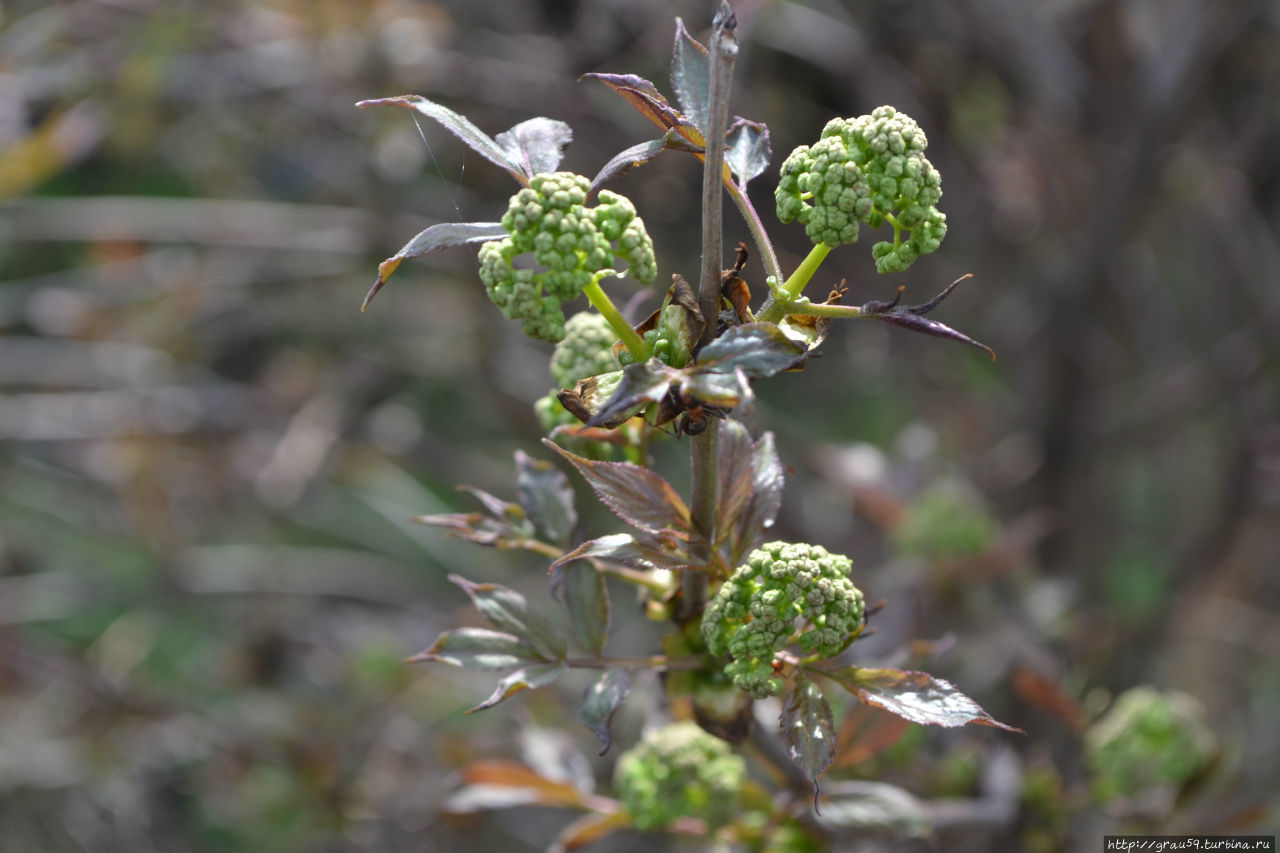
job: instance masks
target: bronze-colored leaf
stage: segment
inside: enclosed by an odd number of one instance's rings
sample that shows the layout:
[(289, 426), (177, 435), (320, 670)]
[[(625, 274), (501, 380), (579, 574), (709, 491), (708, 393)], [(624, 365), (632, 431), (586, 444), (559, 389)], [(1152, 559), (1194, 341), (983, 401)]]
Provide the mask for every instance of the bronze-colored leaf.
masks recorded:
[(677, 101), (683, 113), (704, 135), (707, 124), (710, 78), (710, 59), (707, 48), (689, 34), (681, 18), (677, 17), (675, 38), (671, 66), (671, 80)]
[[(640, 113), (665, 131), (673, 130), (690, 143), (700, 148), (706, 145), (704, 136), (693, 120), (671, 105), (652, 83), (635, 75), (624, 74), (588, 73), (579, 79), (596, 79), (612, 89)], [(723, 169), (727, 177), (731, 173), (727, 166)]]
[(813, 787), (815, 811), (819, 811), (818, 806), (819, 789), (818, 776), (833, 762), (836, 746), (832, 711), (820, 689), (801, 672), (797, 674), (794, 688), (785, 699), (779, 721), (780, 730), (791, 758), (804, 772)]
[(647, 569), (657, 568), (674, 570), (686, 568), (696, 561), (687, 551), (687, 542), (679, 537), (671, 536), (663, 538), (642, 534), (637, 535), (621, 533), (603, 536), (583, 543), (556, 560), (550, 567), (553, 571), (561, 566), (578, 559), (598, 559), (634, 568)]
[(616, 428), (589, 427), (584, 424), (572, 424), (555, 427), (547, 437), (555, 440), (565, 437), (576, 439), (587, 442), (606, 443), (621, 447), (630, 446), (633, 442), (624, 430)]
[(690, 517), (688, 508), (669, 483), (659, 475), (641, 466), (623, 462), (595, 462), (568, 452), (544, 438), (543, 443), (561, 455), (577, 469), (603, 502), (622, 520), (639, 530), (655, 533), (670, 529), (687, 532), (690, 528)]
[(724, 272), (722, 279), (721, 290), (722, 297), (728, 300), (733, 307), (738, 323), (742, 324), (754, 322), (754, 317), (750, 308), (751, 296), (749, 286), (741, 274), (748, 257), (748, 251), (745, 243), (740, 242), (737, 247), (737, 259), (733, 268)]
[(1012, 676), (1012, 684), (1015, 691), (1028, 704), (1057, 718), (1072, 731), (1078, 733), (1084, 730), (1087, 720), (1087, 714), (1075, 698), (1071, 696), (1060, 682), (1029, 666), (1023, 665), (1015, 669)]
[(562, 545), (568, 542), (570, 534), (577, 522), (573, 491), (564, 473), (545, 460), (536, 460), (518, 450), (515, 455), (517, 471), (516, 484), (520, 505), (548, 541)]
[(522, 690), (541, 687), (551, 683), (567, 670), (567, 665), (561, 662), (532, 665), (516, 671), (504, 677), (499, 683), (491, 695), (484, 702), (465, 712), (469, 714), (490, 708)]
[(873, 301), (861, 306), (862, 314), (870, 318), (924, 334), (958, 341), (986, 352), (994, 362), (996, 357), (995, 352), (988, 346), (939, 322), (925, 319), (924, 315), (936, 308), (961, 282), (971, 278), (972, 274), (967, 274), (954, 281), (928, 302), (913, 306), (902, 306), (898, 304), (904, 289), (900, 287), (894, 300), (888, 303)]
[(361, 311), (365, 310), (371, 301), (382, 288), (404, 259), (421, 256), (438, 250), (466, 244), (504, 238), (507, 233), (499, 222), (475, 222), (471, 223), (442, 223), (430, 226), (415, 236), (394, 255), (379, 264), (378, 273), (363, 301)]
[(461, 773), (463, 787), (444, 803), (443, 810), (448, 813), (459, 814), (523, 805), (584, 807), (584, 795), (569, 784), (545, 778), (523, 764), (510, 761), (482, 761), (466, 766)]
[(471, 513), (454, 513), (425, 515), (413, 517), (414, 522), (430, 526), (446, 528), (451, 536), (489, 547), (496, 547), (499, 541), (508, 530), (506, 526), (496, 524), (491, 517), (479, 512)]
[(678, 110), (672, 106), (650, 81), (636, 75), (591, 72), (583, 75), (581, 79), (595, 79), (607, 86), (621, 96), (639, 112), (665, 131), (679, 126), (683, 118)]
[(612, 668), (604, 671), (597, 680), (587, 687), (579, 713), (580, 720), (600, 738), (602, 747), (598, 755), (604, 755), (612, 744), (611, 725), (613, 716), (629, 694), (631, 683), (630, 675), (624, 669)]
[(669, 104), (654, 84), (646, 79), (634, 74), (623, 74), (600, 72), (589, 72), (581, 76), (578, 80), (595, 79), (616, 92), (620, 89), (630, 89), (638, 92), (670, 108)]
[(776, 325), (768, 323), (750, 323), (732, 328), (703, 348), (698, 359), (699, 372), (731, 373), (740, 367), (750, 379), (764, 378), (798, 366), (807, 358), (805, 349), (787, 338)]
[(602, 655), (607, 637), (610, 617), (610, 599), (603, 575), (590, 562), (579, 560), (566, 565), (561, 589), (578, 642), (587, 650), (597, 656)]
[(618, 153), (603, 166), (592, 180), (591, 187), (593, 192), (598, 190), (609, 181), (651, 160), (668, 147), (668, 135), (658, 139), (634, 145)]
[(505, 586), (491, 583), (474, 583), (456, 574), (451, 574), (448, 579), (466, 592), (480, 613), (495, 625), (530, 643), (548, 658), (562, 658), (566, 651), (566, 641), (546, 618), (531, 607), (522, 594)]
[(877, 757), (901, 740), (912, 724), (908, 720), (875, 707), (862, 703), (854, 703), (847, 713), (837, 740), (841, 746), (833, 766), (839, 768), (852, 767)]
[(717, 547), (727, 538), (750, 503), (753, 489), (753, 463), (752, 442), (746, 427), (737, 420), (727, 419), (720, 425), (717, 475), (719, 501), (717, 525), (715, 540)]
[(526, 511), (518, 504), (504, 500), (478, 488), (464, 484), (457, 487), (458, 491), (468, 494), (482, 505), (495, 520), (504, 523), (517, 523), (526, 519)]
[(630, 818), (623, 810), (604, 813), (589, 813), (566, 826), (548, 849), (548, 853), (565, 853), (582, 848), (616, 831), (630, 826)]
[(957, 341), (983, 351), (994, 361), (996, 357), (992, 348), (942, 323), (909, 313), (895, 312), (891, 312), (872, 316), (883, 322), (923, 334)]
[(808, 671), (833, 679), (862, 701), (891, 712), (915, 723), (951, 727), (974, 723), (1026, 734), (1022, 730), (995, 720), (973, 700), (961, 692), (951, 683), (923, 672), (888, 668), (879, 669), (848, 667), (838, 670), (810, 667)]
[(467, 669), (480, 671), (509, 669), (542, 661), (542, 656), (524, 641), (514, 635), (482, 628), (468, 627), (445, 632), (440, 635), (431, 647), (407, 659), (407, 662), (442, 662)]
[[(764, 539), (766, 532), (773, 524), (780, 508), (785, 479), (783, 467), (777, 455), (773, 433), (766, 432), (750, 445), (751, 469), (751, 481), (746, 490), (747, 498), (746, 504), (734, 515), (732, 527), (727, 529), (731, 564), (737, 565), (745, 556), (749, 550)], [(731, 497), (737, 501), (741, 488), (739, 484)]]

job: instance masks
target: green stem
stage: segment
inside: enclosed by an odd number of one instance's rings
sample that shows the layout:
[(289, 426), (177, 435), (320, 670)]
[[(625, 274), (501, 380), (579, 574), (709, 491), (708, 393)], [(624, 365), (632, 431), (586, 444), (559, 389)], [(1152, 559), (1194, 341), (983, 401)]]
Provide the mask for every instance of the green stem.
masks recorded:
[(782, 276), (780, 265), (763, 223), (745, 191), (732, 181), (731, 177), (725, 176), (724, 184), (735, 204), (744, 218), (760, 253), (766, 276), (781, 280)]
[(498, 548), (527, 550), (556, 560), (566, 552), (553, 545), (538, 540), (525, 538), (525, 539), (499, 540), (497, 544)]
[(611, 575), (631, 584), (648, 589), (660, 597), (664, 596), (670, 592), (668, 584), (655, 579), (651, 573), (647, 572), (597, 561), (592, 561), (598, 571), (604, 574)]
[(805, 303), (792, 303), (788, 306), (787, 313), (791, 315), (805, 315), (819, 317), (856, 319), (866, 317), (860, 306)]
[(583, 290), (590, 303), (605, 319), (637, 361), (647, 361), (651, 354), (648, 346), (641, 336), (626, 321), (600, 285), (598, 280), (592, 280)]
[(893, 249), (896, 250), (901, 246), (901, 234), (904, 229), (900, 225), (895, 217), (892, 213), (883, 213), (884, 218), (894, 229)]
[(794, 313), (789, 310), (790, 303), (800, 295), (833, 247), (820, 243), (813, 248), (789, 278), (779, 288), (782, 299), (776, 299), (771, 295), (757, 315), (758, 322), (778, 323), (787, 313)]

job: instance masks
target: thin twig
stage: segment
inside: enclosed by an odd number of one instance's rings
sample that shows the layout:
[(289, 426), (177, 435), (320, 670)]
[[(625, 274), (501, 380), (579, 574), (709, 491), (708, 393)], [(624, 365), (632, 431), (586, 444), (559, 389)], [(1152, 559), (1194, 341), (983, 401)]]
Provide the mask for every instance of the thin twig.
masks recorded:
[(630, 669), (699, 670), (709, 668), (709, 660), (705, 657), (695, 657), (671, 659), (664, 655), (629, 657), (569, 658), (564, 660), (565, 665), (571, 668), (601, 669), (612, 668)]

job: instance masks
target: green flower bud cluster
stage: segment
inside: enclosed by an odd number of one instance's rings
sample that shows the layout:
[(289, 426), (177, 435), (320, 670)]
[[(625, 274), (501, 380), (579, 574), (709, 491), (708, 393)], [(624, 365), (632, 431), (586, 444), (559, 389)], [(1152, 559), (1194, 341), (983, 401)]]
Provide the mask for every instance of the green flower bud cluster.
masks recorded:
[(615, 769), (614, 782), (620, 798), (634, 825), (641, 829), (661, 829), (682, 816), (701, 818), (713, 830), (728, 823), (737, 812), (746, 775), (745, 761), (724, 741), (709, 734), (692, 721), (665, 725), (647, 734), (641, 742), (621, 756)]
[(619, 366), (612, 349), (618, 338), (604, 317), (592, 311), (585, 311), (574, 315), (565, 323), (565, 337), (555, 346), (550, 364), (552, 379), (558, 388), (572, 388), (582, 379), (617, 370)]
[(828, 122), (816, 144), (796, 148), (784, 161), (775, 195), (779, 219), (785, 223), (799, 219), (813, 243), (833, 247), (857, 241), (861, 222), (875, 229), (888, 220), (895, 230), (894, 241), (876, 243), (872, 250), (879, 272), (904, 271), (918, 256), (935, 252), (946, 233), (946, 216), (935, 207), (941, 196), (940, 173), (924, 156), (928, 138), (914, 120), (890, 106), (881, 106), (868, 115), (847, 119), (838, 118)]
[[(550, 370), (557, 387), (535, 402), (534, 410), (544, 431), (550, 433), (555, 427), (576, 425), (581, 422), (563, 406), (556, 395), (560, 388), (573, 389), (580, 380), (618, 370), (618, 362), (613, 353), (613, 346), (617, 338), (606, 320), (600, 315), (590, 310), (573, 315), (565, 324), (565, 337), (555, 346), (550, 364)], [(570, 450), (593, 459), (603, 460), (613, 456), (613, 446), (605, 442), (570, 441), (564, 446)]]
[(944, 481), (930, 487), (913, 502), (893, 532), (893, 543), (901, 554), (938, 562), (975, 557), (985, 552), (994, 545), (999, 534), (998, 525), (986, 508), (980, 495), (962, 483)]
[[(653, 244), (631, 202), (617, 194), (601, 190), (596, 208), (585, 207), (591, 184), (587, 178), (569, 172), (540, 173), (512, 197), (501, 222), (509, 237), (484, 243), (479, 251), (480, 275), (490, 297), (509, 319), (524, 320), (524, 332), (532, 337), (555, 342), (564, 338), (564, 317), (560, 305), (577, 297), (587, 285), (598, 279), (603, 271), (612, 269), (615, 257), (627, 263), (630, 275), (647, 285), (656, 274)], [(531, 253), (537, 267), (515, 268), (516, 258)]]
[[(779, 692), (783, 684), (773, 671), (773, 655), (795, 640), (803, 650), (828, 658), (841, 652), (863, 624), (865, 611), (863, 596), (848, 577), (852, 562), (845, 556), (831, 554), (820, 546), (779, 542), (762, 545), (725, 581), (705, 610), (701, 627), (709, 650), (714, 654), (728, 654), (734, 659), (724, 669), (738, 687), (759, 699)], [(798, 620), (808, 627), (797, 635)]]
[(1179, 787), (1209, 763), (1216, 748), (1215, 737), (1205, 722), (1203, 709), (1193, 697), (1176, 691), (1161, 692), (1145, 685), (1128, 690), (1119, 696), (1104, 716), (1091, 726), (1085, 736), (1086, 759), (1093, 778), (1093, 789), (1099, 800), (1106, 801), (1121, 796), (1134, 796), (1165, 786)]

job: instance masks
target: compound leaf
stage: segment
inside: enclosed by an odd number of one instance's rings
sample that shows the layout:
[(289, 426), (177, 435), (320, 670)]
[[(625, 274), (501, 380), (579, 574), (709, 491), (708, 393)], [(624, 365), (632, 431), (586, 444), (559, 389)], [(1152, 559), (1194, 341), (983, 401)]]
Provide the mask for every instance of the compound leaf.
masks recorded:
[(429, 648), (409, 658), (407, 662), (442, 662), (467, 669), (480, 671), (508, 669), (544, 660), (537, 651), (514, 635), (482, 628), (469, 627), (443, 632)]
[(949, 682), (924, 672), (886, 668), (847, 667), (835, 671), (811, 666), (810, 671), (832, 679), (865, 703), (884, 709), (915, 723), (948, 727), (956, 727), (973, 723), (1025, 734), (1022, 730), (995, 720), (974, 701)]
[(491, 583), (474, 583), (453, 573), (448, 579), (464, 590), (472, 600), (478, 610), (495, 625), (530, 643), (548, 658), (562, 658), (566, 651), (566, 642), (546, 617), (531, 608), (523, 595), (505, 586)]
[(629, 463), (592, 461), (566, 451), (547, 439), (542, 442), (557, 452), (573, 465), (589, 483), (601, 501), (625, 522), (640, 530), (655, 533), (671, 529), (688, 532), (690, 526), (689, 510), (672, 486), (661, 476), (643, 467)]
[(469, 714), (489, 708), (525, 689), (541, 687), (551, 683), (567, 670), (567, 666), (562, 662), (557, 662), (529, 666), (511, 673), (502, 679), (488, 699), (466, 712)]

